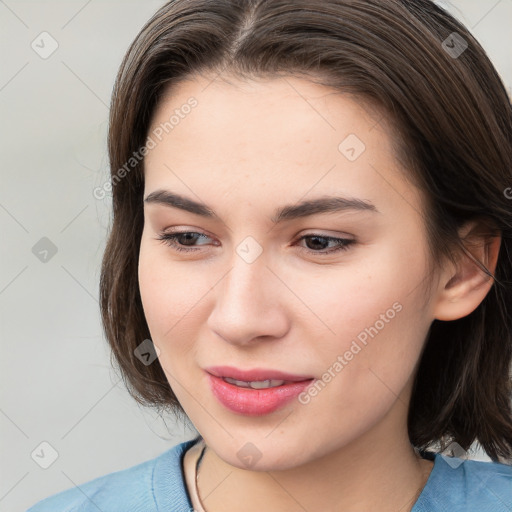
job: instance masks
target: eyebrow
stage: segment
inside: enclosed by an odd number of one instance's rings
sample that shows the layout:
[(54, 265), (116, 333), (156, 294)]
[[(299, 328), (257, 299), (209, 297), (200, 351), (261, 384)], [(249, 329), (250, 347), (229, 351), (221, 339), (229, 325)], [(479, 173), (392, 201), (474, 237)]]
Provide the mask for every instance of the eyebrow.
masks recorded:
[[(274, 215), (270, 218), (273, 224), (318, 214), (349, 211), (354, 212), (363, 212), (382, 213), (371, 202), (355, 198), (351, 198), (331, 196), (323, 196), (319, 198), (308, 200), (295, 204), (283, 206), (275, 210)], [(143, 201), (148, 204), (152, 203), (180, 209), (208, 218), (219, 220), (219, 216), (207, 205), (170, 191), (159, 189), (149, 194)]]

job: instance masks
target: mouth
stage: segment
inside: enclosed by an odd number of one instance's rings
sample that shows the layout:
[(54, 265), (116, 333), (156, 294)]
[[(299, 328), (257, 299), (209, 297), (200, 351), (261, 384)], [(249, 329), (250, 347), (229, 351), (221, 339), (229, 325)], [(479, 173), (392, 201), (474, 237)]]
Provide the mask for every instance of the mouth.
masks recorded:
[[(205, 368), (209, 381), (211, 391), (221, 404), (231, 411), (240, 414), (254, 416), (259, 416), (271, 413), (289, 403), (308, 387), (315, 377), (287, 374), (280, 371), (258, 369), (244, 371), (228, 367)], [(241, 379), (242, 374), (245, 378)]]
[(229, 366), (214, 366), (203, 369), (207, 372), (216, 377), (223, 378), (226, 382), (243, 387), (253, 387), (253, 389), (259, 389), (280, 386), (280, 385), (306, 381), (314, 378), (314, 376), (308, 375), (297, 375), (277, 370), (261, 368), (256, 368), (248, 370), (244, 370)]
[(289, 381), (269, 379), (261, 381), (243, 381), (227, 377), (221, 377), (226, 382), (240, 387), (256, 389), (265, 389), (272, 388), (284, 385), (293, 382)]

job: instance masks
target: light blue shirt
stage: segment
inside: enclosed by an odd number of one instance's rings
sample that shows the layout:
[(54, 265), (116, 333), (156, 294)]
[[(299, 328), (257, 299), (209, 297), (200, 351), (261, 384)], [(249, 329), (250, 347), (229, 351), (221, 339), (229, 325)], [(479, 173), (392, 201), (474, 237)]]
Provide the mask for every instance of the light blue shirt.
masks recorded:
[[(157, 457), (129, 468), (108, 474), (51, 496), (35, 504), (28, 512), (194, 512), (186, 486), (182, 466), (183, 455), (200, 437), (176, 445)], [(458, 459), (425, 451), (422, 455), (434, 460), (434, 466), (424, 487), (411, 512), (512, 512), (512, 466), (497, 463)]]

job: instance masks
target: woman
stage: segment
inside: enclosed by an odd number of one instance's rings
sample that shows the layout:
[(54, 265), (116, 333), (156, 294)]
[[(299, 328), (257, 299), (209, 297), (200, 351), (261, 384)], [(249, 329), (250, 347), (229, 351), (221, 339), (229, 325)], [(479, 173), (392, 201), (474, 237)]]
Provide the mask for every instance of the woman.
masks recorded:
[[(112, 189), (114, 216), (101, 274), (101, 307), (106, 336), (130, 392), (140, 403), (188, 417), (200, 435), (143, 464), (101, 477), (37, 503), (30, 511), (63, 510), (280, 511), (509, 511), (512, 507), (512, 426), (510, 365), (512, 358), (512, 193), (512, 108), (502, 82), (484, 52), (466, 28), (429, 0), (214, 0), (174, 0), (163, 6), (141, 31), (129, 49), (118, 74), (111, 107), (109, 146), (112, 181), (101, 193)], [(476, 440), (494, 462), (467, 460), (467, 451)]]

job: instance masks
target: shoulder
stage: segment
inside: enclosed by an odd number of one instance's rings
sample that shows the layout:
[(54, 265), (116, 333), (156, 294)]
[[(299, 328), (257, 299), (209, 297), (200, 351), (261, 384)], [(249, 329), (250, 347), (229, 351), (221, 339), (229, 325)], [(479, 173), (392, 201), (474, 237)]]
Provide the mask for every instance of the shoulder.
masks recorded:
[(436, 454), (434, 468), (421, 495), (414, 512), (459, 512), (491, 512), (512, 512), (512, 466), (500, 463), (461, 459), (440, 454)]
[(138, 464), (129, 468), (104, 475), (65, 490), (40, 501), (27, 510), (27, 512), (85, 512), (103, 510), (111, 512), (125, 512), (129, 510), (142, 510), (146, 512), (151, 512), (168, 508), (172, 506), (187, 506), (184, 510), (188, 510), (188, 498), (185, 489), (181, 462), (184, 452), (197, 440), (191, 440), (176, 445), (157, 457)]

